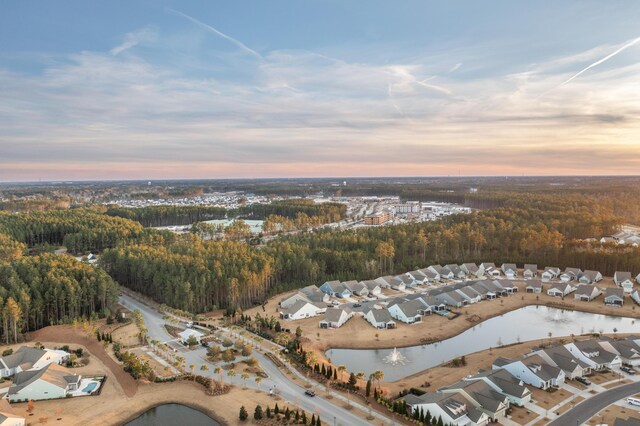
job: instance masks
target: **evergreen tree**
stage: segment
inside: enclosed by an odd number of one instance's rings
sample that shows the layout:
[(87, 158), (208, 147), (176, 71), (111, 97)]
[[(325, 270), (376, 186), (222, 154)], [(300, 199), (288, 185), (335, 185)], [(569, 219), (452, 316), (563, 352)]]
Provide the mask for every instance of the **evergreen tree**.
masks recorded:
[(324, 364), (322, 364), (321, 373), (322, 375), (326, 377), (326, 369)]
[(260, 420), (263, 418), (263, 414), (262, 407), (259, 405), (257, 405), (254, 412), (254, 419), (256, 420)]
[(348, 381), (349, 385), (353, 388), (357, 383), (357, 379), (354, 373), (351, 373)]
[(306, 413), (305, 411), (302, 411), (301, 420), (302, 424), (305, 425), (307, 424), (307, 420)]
[(241, 406), (239, 414), (239, 419), (242, 421), (246, 421), (248, 418), (248, 413), (245, 408), (244, 406)]
[(277, 403), (276, 402), (274, 409), (274, 414), (277, 415), (281, 412), (280, 411)]
[(309, 423), (313, 426), (315, 425), (315, 414), (312, 414), (311, 423)]
[(368, 381), (367, 379), (365, 391), (365, 395), (367, 398), (369, 397), (371, 392), (371, 388), (372, 384), (370, 378)]
[(321, 420), (319, 415), (316, 419), (316, 426), (320, 426), (322, 425)]
[(337, 381), (337, 369), (333, 369), (333, 380), (336, 381)]
[(268, 418), (272, 418), (272, 413), (271, 409), (267, 406), (266, 411), (266, 417)]
[(444, 426), (444, 423), (441, 416), (440, 415), (437, 422), (437, 426)]

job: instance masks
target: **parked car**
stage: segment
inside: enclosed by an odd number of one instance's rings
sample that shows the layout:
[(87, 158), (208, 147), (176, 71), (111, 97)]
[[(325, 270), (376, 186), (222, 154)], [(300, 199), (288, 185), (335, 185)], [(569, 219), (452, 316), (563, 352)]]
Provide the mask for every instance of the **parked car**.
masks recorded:
[(339, 302), (335, 300), (334, 300), (330, 303), (335, 306), (341, 305), (340, 304), (340, 302)]
[(575, 380), (585, 385), (591, 385), (591, 382), (587, 379), (584, 377), (577, 377)]
[(636, 371), (632, 368), (624, 366), (622, 366), (621, 365), (620, 370), (628, 374), (632, 375), (636, 373)]
[(207, 348), (209, 347), (209, 343), (205, 341), (201, 342), (201, 344), (202, 346)]
[(187, 328), (189, 328), (193, 327), (194, 324), (193, 321), (187, 321), (185, 324)]
[(354, 303), (353, 306), (355, 308), (356, 308), (363, 306), (359, 303)]
[(315, 396), (315, 392), (311, 390), (306, 390), (305, 393), (307, 396), (313, 397)]

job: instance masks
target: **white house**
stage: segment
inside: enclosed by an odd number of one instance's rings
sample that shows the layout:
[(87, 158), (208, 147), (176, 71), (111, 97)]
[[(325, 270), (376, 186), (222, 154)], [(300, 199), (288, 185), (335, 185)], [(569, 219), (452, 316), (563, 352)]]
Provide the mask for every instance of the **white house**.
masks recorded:
[(467, 274), (464, 270), (464, 269), (459, 266), (456, 264), (449, 264), (444, 267), (447, 268), (453, 273), (454, 278), (459, 279), (463, 279), (465, 278)]
[(349, 281), (343, 283), (346, 289), (350, 291), (353, 295), (364, 297), (369, 295), (369, 291), (367, 287), (364, 283), (353, 280)]
[(418, 299), (408, 301), (394, 304), (388, 307), (388, 311), (392, 318), (403, 322), (409, 324), (417, 323), (422, 321), (422, 316), (430, 312), (430, 309), (426, 306)]
[(525, 278), (533, 278), (537, 277), (538, 272), (537, 265), (538, 264), (526, 264), (524, 265), (523, 276)]
[(602, 294), (602, 290), (596, 285), (584, 284), (586, 285), (578, 285), (574, 295), (575, 299), (588, 302), (591, 301), (601, 294)]
[(638, 274), (635, 279), (636, 279), (636, 282), (640, 284), (640, 274)]
[(591, 284), (596, 283), (602, 280), (603, 278), (602, 274), (598, 271), (590, 270), (586, 270), (582, 273), (584, 274), (579, 278), (579, 282), (585, 284)]
[(636, 289), (631, 292), (630, 297), (634, 300), (636, 304), (640, 304), (640, 291), (637, 289)]
[(77, 390), (80, 384), (82, 378), (80, 375), (70, 374), (68, 370), (56, 364), (50, 364), (39, 370), (29, 370), (18, 373), (14, 376), (13, 383), (7, 393), (7, 397), (10, 402), (18, 402), (32, 400), (39, 400), (63, 398), (66, 397), (68, 392)]
[(607, 288), (605, 293), (604, 302), (606, 305), (615, 306), (622, 306), (624, 303), (624, 293), (623, 289), (619, 288)]
[(280, 311), (280, 318), (288, 320), (297, 320), (305, 318), (313, 317), (321, 314), (325, 312), (327, 308), (327, 306), (323, 304), (319, 304), (302, 301), (297, 301), (296, 303), (288, 308), (282, 309)]
[(485, 272), (483, 265), (478, 266), (474, 263), (465, 263), (461, 265), (461, 269), (467, 273), (467, 275), (474, 276), (478, 278), (480, 278), (484, 276)]
[(41, 349), (31, 347), (23, 346), (14, 353), (5, 357), (0, 358), (0, 377), (8, 377), (20, 372), (28, 370), (38, 370), (43, 368), (52, 363), (58, 364), (62, 364), (69, 359), (70, 354), (61, 350)]
[(201, 339), (205, 336), (204, 334), (194, 329), (188, 328), (178, 334), (182, 343), (186, 345), (191, 337), (195, 338), (197, 344), (201, 344)]
[(531, 391), (525, 386), (523, 381), (514, 377), (510, 373), (503, 369), (484, 371), (473, 376), (469, 376), (463, 379), (466, 381), (475, 381), (482, 380), (488, 385), (496, 391), (504, 395), (509, 399), (510, 403), (521, 407), (531, 401)]
[(533, 293), (540, 294), (542, 291), (542, 282), (539, 280), (534, 280), (536, 279), (527, 281), (527, 284), (525, 288), (525, 292), (529, 293)]
[(503, 368), (515, 377), (532, 386), (545, 390), (551, 387), (559, 386), (560, 384), (564, 383), (565, 375), (562, 369), (548, 364), (540, 355), (533, 354), (517, 360), (511, 360), (504, 358), (499, 358), (494, 361), (493, 365), (493, 369)]
[(544, 282), (548, 282), (559, 277), (560, 273), (560, 269), (556, 267), (546, 267), (544, 271), (541, 275), (542, 281)]
[(373, 296), (376, 297), (380, 295), (381, 293), (381, 289), (380, 285), (373, 280), (366, 280), (368, 281), (363, 281), (363, 283), (367, 288), (369, 292), (369, 296)]
[(590, 365), (591, 369), (595, 371), (599, 371), (616, 367), (621, 365), (622, 361), (618, 354), (605, 350), (596, 340), (592, 339), (590, 340), (573, 342), (565, 345), (566, 349), (577, 358)]
[(440, 389), (437, 391), (446, 394), (455, 394), (460, 395), (473, 404), (473, 406), (488, 415), (492, 421), (497, 422), (506, 417), (506, 411), (510, 405), (510, 401), (507, 396), (497, 391), (483, 381), (469, 381), (464, 380)]
[(633, 281), (632, 276), (630, 272), (626, 272), (616, 271), (614, 275), (614, 281), (617, 286), (623, 288), (625, 293), (631, 293), (633, 290)]
[(577, 289), (567, 282), (562, 282), (560, 283), (555, 283), (547, 290), (547, 294), (551, 296), (564, 297), (568, 295)]
[[(388, 289), (392, 287), (392, 285), (395, 286), (399, 286), (398, 281), (393, 278), (395, 277), (389, 276), (382, 276), (384, 277), (379, 277), (374, 280), (380, 287), (380, 288), (384, 288)], [(404, 284), (402, 284), (402, 290), (406, 289), (405, 288)]]
[(500, 269), (496, 267), (495, 263), (490, 262), (491, 263), (487, 262), (481, 264), (482, 268), (484, 268), (486, 274), (487, 274), (494, 277), (499, 277), (501, 274)]
[(516, 278), (518, 273), (517, 271), (517, 267), (515, 264), (505, 263), (507, 264), (502, 264), (501, 268), (506, 278), (511, 279)]
[(411, 414), (416, 411), (429, 412), (433, 418), (441, 418), (444, 424), (451, 425), (478, 426), (483, 426), (488, 425), (490, 420), (488, 415), (477, 408), (468, 400), (459, 394), (449, 394), (439, 392), (435, 393), (428, 393), (418, 396), (409, 394), (401, 398), (406, 404)]
[(331, 296), (337, 297), (341, 298), (350, 296), (351, 292), (339, 281), (335, 280), (333, 281), (328, 281), (323, 284), (320, 288), (321, 291)]
[(591, 366), (575, 356), (563, 345), (556, 345), (546, 348), (537, 350), (533, 353), (540, 356), (544, 361), (551, 365), (562, 369), (567, 379), (574, 379), (591, 373)]
[(568, 282), (572, 281), (577, 280), (582, 276), (582, 272), (583, 271), (578, 268), (573, 268), (567, 267), (564, 272), (560, 276), (560, 280), (564, 282)]
[(628, 337), (627, 339), (619, 340), (607, 339), (598, 341), (599, 345), (608, 352), (616, 353), (620, 358), (623, 364), (630, 365), (634, 367), (640, 367), (640, 340), (634, 337)]
[(376, 328), (383, 329), (395, 328), (396, 324), (393, 320), (387, 309), (370, 309), (365, 312), (364, 318), (372, 325)]
[(353, 312), (347, 311), (347, 309), (337, 308), (333, 308), (331, 309), (327, 309), (324, 316), (324, 319), (319, 322), (319, 328), (339, 328), (343, 325), (353, 316)]

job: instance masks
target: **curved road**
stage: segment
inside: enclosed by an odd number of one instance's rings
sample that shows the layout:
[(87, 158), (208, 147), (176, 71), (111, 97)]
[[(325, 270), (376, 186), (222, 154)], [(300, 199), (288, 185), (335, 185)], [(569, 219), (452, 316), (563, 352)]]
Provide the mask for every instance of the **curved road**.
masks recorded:
[[(275, 386), (278, 391), (279, 396), (310, 413), (320, 414), (325, 424), (331, 424), (347, 426), (356, 425), (369, 426), (370, 422), (341, 407), (334, 404), (319, 396), (311, 398), (304, 395), (305, 389), (290, 381), (277, 367), (274, 363), (257, 350), (252, 353), (257, 358), (260, 365), (269, 377), (263, 380), (259, 386), (252, 380), (247, 380), (244, 385), (251, 388), (259, 389), (264, 391)], [(120, 303), (131, 310), (140, 309), (150, 337), (159, 341), (164, 342), (175, 340), (164, 328), (165, 321), (162, 314), (130, 297), (123, 294), (120, 298)], [(191, 364), (200, 365), (204, 363), (211, 365), (206, 358), (206, 350), (203, 346), (191, 351), (177, 344), (172, 346), (180, 351), (185, 360), (187, 365)], [(211, 367), (208, 371), (198, 371), (198, 374), (215, 377)], [(375, 416), (384, 419), (390, 424), (396, 424), (392, 420), (384, 417), (374, 412)], [(231, 383), (240, 384), (240, 378), (234, 378)]]
[(640, 392), (640, 382), (633, 383), (614, 388), (598, 394), (590, 398), (579, 404), (572, 409), (566, 412), (556, 419), (548, 424), (548, 426), (562, 426), (579, 425), (585, 423), (598, 412), (617, 401)]

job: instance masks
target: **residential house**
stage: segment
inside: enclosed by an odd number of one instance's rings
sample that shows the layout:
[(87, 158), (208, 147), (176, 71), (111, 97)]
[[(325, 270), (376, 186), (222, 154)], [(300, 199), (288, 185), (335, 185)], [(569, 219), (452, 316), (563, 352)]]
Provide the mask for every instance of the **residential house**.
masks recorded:
[(441, 288), (430, 292), (429, 295), (434, 297), (438, 302), (453, 307), (460, 307), (468, 303), (467, 299), (454, 290), (446, 288)]
[(8, 377), (20, 372), (30, 370), (38, 370), (52, 363), (58, 364), (62, 364), (69, 359), (70, 354), (62, 350), (40, 349), (32, 347), (22, 346), (12, 354), (4, 357), (0, 358), (0, 377)]
[(576, 280), (579, 280), (582, 275), (582, 271), (578, 268), (573, 268), (567, 267), (564, 272), (559, 276), (560, 280), (564, 282), (568, 282)]
[(41, 400), (63, 398), (67, 396), (68, 392), (77, 390), (82, 378), (80, 375), (72, 374), (67, 369), (56, 364), (50, 364), (45, 367), (38, 370), (31, 370), (19, 372), (14, 376), (13, 383), (7, 393), (7, 397), (10, 402), (18, 402), (32, 400), (36, 401)]
[(444, 267), (447, 268), (452, 272), (455, 279), (464, 279), (467, 275), (463, 268), (462, 268), (456, 264), (449, 264)]
[(558, 297), (564, 297), (575, 291), (576, 287), (572, 286), (569, 282), (559, 282), (553, 284), (547, 291), (547, 295)]
[(372, 280), (365, 280), (367, 281), (363, 281), (363, 283), (367, 288), (369, 292), (369, 296), (378, 297), (381, 293), (381, 288), (379, 284), (376, 281)]
[(596, 339), (589, 339), (591, 340), (578, 341), (567, 344), (565, 346), (573, 355), (589, 365), (593, 371), (600, 371), (613, 368), (621, 365), (622, 361), (618, 354), (606, 350), (600, 345)]
[(360, 282), (353, 280), (350, 281), (344, 282), (342, 283), (349, 292), (353, 295), (357, 296), (364, 297), (369, 295), (369, 291), (366, 285)]
[(500, 269), (496, 267), (495, 263), (490, 262), (492, 263), (482, 263), (482, 265), (481, 265), (484, 269), (486, 274), (490, 276), (497, 277), (501, 275)]
[(625, 293), (631, 293), (633, 290), (633, 285), (632, 274), (629, 272), (624, 272), (616, 271), (614, 275), (614, 281), (617, 286), (623, 288)]
[(476, 283), (484, 287), (488, 290), (493, 293), (497, 296), (503, 296), (507, 294), (507, 292), (498, 280), (481, 280)]
[(457, 291), (464, 298), (467, 300), (467, 303), (472, 304), (480, 302), (482, 299), (482, 295), (471, 287), (469, 286), (465, 286), (454, 290)]
[(561, 273), (560, 269), (556, 267), (546, 267), (544, 271), (541, 275), (541, 277), (543, 282), (548, 282), (559, 277)]
[(409, 394), (401, 398), (406, 404), (409, 411), (412, 415), (416, 411), (420, 411), (425, 413), (429, 412), (433, 418), (441, 418), (444, 424), (471, 426), (487, 426), (490, 420), (487, 414), (477, 408), (468, 400), (459, 394), (450, 394), (439, 392), (435, 393), (428, 393), (418, 396)]
[(510, 401), (508, 397), (495, 390), (483, 381), (467, 381), (463, 380), (440, 389), (437, 391), (446, 394), (457, 394), (462, 395), (465, 399), (469, 401), (479, 410), (485, 413), (492, 421), (497, 422), (506, 416), (506, 411), (510, 405)]
[(606, 305), (615, 306), (622, 306), (624, 303), (624, 290), (620, 288), (607, 288), (605, 293), (604, 302)]
[(517, 266), (515, 264), (505, 263), (506, 264), (502, 264), (501, 269), (507, 279), (512, 279), (518, 276)]
[(410, 324), (422, 322), (422, 316), (431, 313), (429, 307), (422, 303), (421, 299), (414, 299), (400, 303), (396, 303), (388, 307), (388, 311), (392, 318)]
[(533, 279), (526, 282), (527, 286), (526, 284), (525, 291), (528, 293), (533, 293), (540, 294), (542, 291), (542, 281), (540, 280)]
[(542, 349), (535, 350), (533, 353), (540, 356), (543, 359), (549, 364), (557, 367), (563, 370), (566, 378), (571, 379), (584, 376), (591, 373), (591, 365), (575, 356), (563, 345), (558, 344), (553, 346)]
[(177, 334), (184, 345), (187, 345), (192, 337), (195, 339), (196, 343), (199, 344), (201, 343), (201, 339), (205, 336), (204, 334), (194, 329), (188, 328)]
[(441, 277), (440, 277), (439, 273), (433, 271), (428, 268), (419, 269), (419, 271), (425, 275), (430, 283), (440, 281)]
[(395, 328), (397, 324), (393, 320), (387, 309), (370, 309), (365, 312), (364, 317), (366, 320), (376, 328), (380, 329), (384, 329)]
[(637, 289), (636, 289), (631, 292), (630, 297), (634, 300), (636, 304), (640, 304), (640, 291)]
[(509, 280), (494, 280), (494, 282), (505, 290), (506, 294), (512, 294), (517, 292), (518, 290), (517, 284)]
[(279, 305), (282, 308), (287, 308), (293, 305), (298, 301), (302, 301), (319, 303), (328, 303), (330, 299), (329, 295), (323, 292), (315, 285), (311, 285), (303, 288), (298, 291), (292, 295), (282, 299)]
[(383, 276), (385, 277), (380, 277), (373, 280), (382, 288), (392, 288), (396, 290), (402, 291), (406, 288), (405, 284), (397, 280), (392, 276)]
[(585, 284), (591, 284), (596, 283), (602, 280), (603, 278), (602, 274), (598, 271), (590, 270), (586, 270), (582, 273), (584, 274), (579, 278), (579, 282)]
[(473, 376), (469, 376), (464, 379), (466, 381), (482, 381), (484, 382), (496, 391), (506, 396), (512, 405), (522, 406), (531, 401), (531, 391), (525, 386), (523, 381), (514, 377), (507, 371), (503, 369), (483, 371)]
[[(414, 288), (419, 284), (413, 278), (407, 275), (400, 275), (394, 277), (394, 280), (400, 283), (405, 285), (403, 290), (407, 288)], [(399, 284), (395, 284), (395, 288), (394, 285), (391, 286), (393, 289), (400, 290), (400, 285)]]
[(606, 338), (601, 338), (598, 342), (606, 351), (616, 353), (620, 358), (623, 364), (635, 367), (640, 367), (640, 341), (636, 336), (632, 336), (625, 339), (617, 340)]
[(280, 310), (280, 318), (288, 320), (297, 320), (305, 318), (313, 317), (321, 314), (325, 312), (328, 307), (324, 304), (320, 304), (312, 303), (304, 301), (297, 301), (296, 303), (289, 307)]
[(538, 273), (538, 271), (537, 264), (525, 264), (524, 266), (523, 273), (523, 277), (529, 279), (537, 277)]
[(548, 364), (543, 358), (536, 354), (532, 354), (523, 358), (512, 360), (504, 358), (499, 358), (494, 361), (493, 365), (493, 369), (503, 368), (515, 377), (532, 386), (545, 390), (551, 387), (556, 387), (564, 383), (565, 375), (563, 371), (559, 368)]
[(589, 302), (591, 301), (601, 294), (602, 294), (602, 290), (598, 286), (590, 284), (586, 284), (577, 286), (574, 296), (574, 298), (581, 301), (585, 301)]
[(640, 284), (640, 273), (636, 276), (636, 279), (635, 277), (636, 282)]
[(0, 399), (0, 426), (25, 426), (26, 422), (25, 418), (17, 414), (10, 405), (8, 401), (4, 399)]
[(345, 286), (344, 284), (337, 280), (332, 281), (328, 281), (323, 284), (320, 288), (321, 291), (331, 296), (340, 298), (349, 297), (351, 293)]
[(423, 285), (428, 283), (429, 282), (429, 278), (422, 271), (418, 270), (408, 272), (405, 274), (419, 285)]
[(461, 269), (466, 272), (467, 275), (479, 278), (483, 277), (485, 272), (484, 269), (483, 265), (478, 266), (474, 263), (465, 263), (461, 265)]
[(427, 269), (436, 274), (442, 279), (453, 279), (455, 278), (455, 274), (449, 268), (445, 266), (445, 267), (438, 265), (432, 265), (427, 268)]
[(343, 325), (353, 316), (353, 312), (352, 312), (347, 308), (334, 308), (326, 310), (324, 317), (319, 323), (319, 328), (339, 328)]
[(480, 294), (483, 300), (487, 299), (490, 300), (494, 299), (498, 296), (496, 292), (490, 290), (486, 287), (477, 282), (476, 283), (470, 284), (469, 287), (473, 289)]
[(419, 298), (425, 306), (427, 306), (432, 313), (446, 311), (447, 304), (439, 301), (436, 297), (432, 296), (423, 295)]

